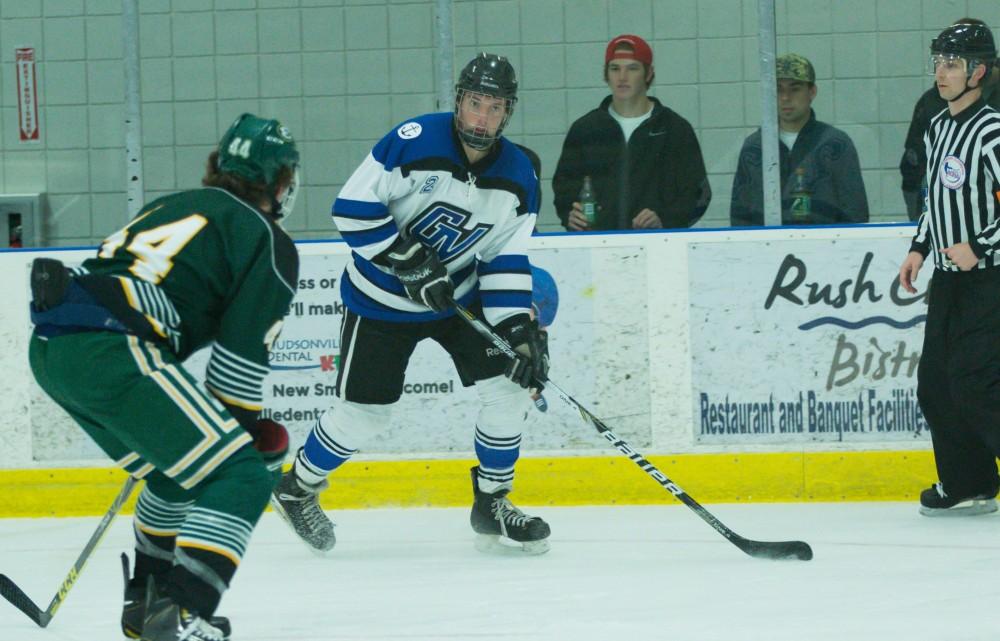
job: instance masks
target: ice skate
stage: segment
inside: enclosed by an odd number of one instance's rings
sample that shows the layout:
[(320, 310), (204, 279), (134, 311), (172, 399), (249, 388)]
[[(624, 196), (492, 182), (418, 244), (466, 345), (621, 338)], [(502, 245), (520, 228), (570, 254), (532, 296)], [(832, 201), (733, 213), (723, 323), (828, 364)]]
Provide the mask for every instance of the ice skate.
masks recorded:
[(179, 606), (168, 596), (160, 593), (151, 576), (147, 585), (145, 605), (146, 616), (144, 620), (141, 641), (227, 641), (228, 635), (205, 619), (193, 612)]
[(280, 482), (273, 492), (270, 501), (273, 508), (281, 517), (309, 547), (315, 554), (324, 555), (334, 548), (336, 541), (333, 524), (323, 511), (319, 503), (318, 494), (328, 487), (328, 483), (324, 481), (316, 485), (308, 485), (296, 477), (293, 469), (284, 474)]
[(539, 517), (527, 515), (513, 505), (507, 497), (508, 490), (501, 490), (490, 495), (480, 490), (477, 481), (478, 467), (472, 467), (471, 473), (474, 496), (474, 502), (470, 517), (471, 526), (477, 534), (476, 549), (482, 552), (505, 554), (510, 553), (536, 555), (543, 554), (549, 550), (548, 538), (550, 534), (550, 526)]
[(992, 513), (998, 510), (995, 497), (984, 494), (966, 498), (954, 498), (945, 493), (942, 483), (938, 482), (920, 494), (920, 513), (926, 516), (972, 516)]
[[(125, 583), (124, 596), (124, 603), (121, 621), (122, 632), (129, 639), (141, 639), (146, 611), (146, 598), (147, 587), (144, 582), (129, 578), (129, 558), (124, 552), (121, 556), (123, 573)], [(209, 622), (222, 632), (224, 641), (229, 641), (231, 633), (231, 626), (229, 620), (225, 617), (212, 616)]]

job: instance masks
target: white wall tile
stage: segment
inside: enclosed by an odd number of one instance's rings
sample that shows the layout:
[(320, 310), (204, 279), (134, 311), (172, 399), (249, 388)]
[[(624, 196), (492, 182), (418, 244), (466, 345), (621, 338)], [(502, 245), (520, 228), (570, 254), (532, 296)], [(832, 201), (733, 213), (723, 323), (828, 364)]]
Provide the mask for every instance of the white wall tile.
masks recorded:
[(214, 104), (210, 102), (176, 102), (174, 106), (174, 116), (175, 140), (177, 145), (211, 145), (217, 141), (217, 125)]
[(89, 191), (89, 155), (87, 149), (74, 149), (72, 150), (51, 150), (46, 154), (47, 176), (47, 192), (51, 194), (63, 194), (84, 193)]
[(346, 99), (342, 96), (325, 96), (321, 97), (304, 98), (303, 102), (304, 118), (304, 127), (301, 133), (302, 139), (319, 141), (328, 140), (341, 140), (345, 138), (346, 130)]
[(868, 32), (877, 30), (877, 4), (871, 0), (838, 0), (831, 13), (833, 31), (842, 33), (851, 32)]
[(0, 20), (0, 40), (3, 44), (0, 54), (0, 58), (5, 62), (14, 62), (16, 48), (25, 47), (34, 47), (36, 51), (36, 60), (40, 59), (41, 49), (43, 45), (43, 36), (41, 20), (35, 19), (23, 19), (9, 20)]
[(342, 52), (325, 52), (321, 53), (306, 53), (302, 54), (303, 68), (303, 90), (306, 96), (323, 95), (337, 95), (344, 94), (346, 90), (346, 55)]
[(172, 22), (170, 14), (141, 14), (139, 18), (139, 40), (140, 56), (144, 58), (169, 56), (172, 52)]
[(44, 84), (39, 85), (40, 90), (44, 86), (44, 94), (38, 97), (39, 103), (51, 105), (74, 104), (86, 104), (87, 98), (87, 65), (83, 62), (50, 62), (45, 64)]
[(2, 4), (2, 12), (0, 15), (4, 18), (13, 18), (38, 17), (42, 15), (42, 4), (41, 0), (20, 0), (14, 1), (8, 0)]
[(124, 191), (126, 182), (125, 173), (126, 173), (124, 148), (91, 149), (89, 153), (90, 169), (90, 188), (92, 192), (111, 192)]
[(566, 65), (564, 57), (565, 52), (563, 47), (559, 45), (524, 45), (521, 52), (522, 67), (519, 71), (520, 87), (534, 89), (561, 88), (567, 86), (564, 72)]
[(393, 7), (388, 13), (388, 24), (389, 28), (388, 47), (393, 48), (410, 48), (429, 47), (433, 44), (434, 30), (434, 21), (433, 8), (431, 4), (413, 4)]
[(124, 99), (124, 69), (122, 60), (103, 60), (99, 59), (87, 62), (87, 77), (89, 102), (101, 104), (106, 103), (113, 103), (120, 104)]
[(215, 15), (214, 28), (215, 50), (216, 54), (231, 54), (254, 53), (258, 51), (258, 24), (256, 11), (229, 11)]
[(122, 20), (120, 15), (111, 15), (109, 16), (87, 16), (86, 21), (87, 55), (89, 59), (99, 59), (103, 58), (121, 60), (123, 53)]
[(61, 246), (90, 243), (91, 223), (90, 217), (91, 201), (89, 194), (85, 193), (64, 195), (52, 194), (47, 196), (50, 215), (46, 223), (46, 244), (54, 246)]
[[(195, 56), (210, 55), (214, 53), (235, 53), (242, 52), (227, 49), (220, 45), (216, 50), (215, 33), (215, 24), (212, 12), (195, 12), (191, 13), (173, 13), (171, 31), (173, 56)], [(226, 20), (230, 22), (220, 29), (222, 33), (239, 42), (249, 41), (254, 46), (256, 39), (255, 24), (250, 13), (250, 34), (246, 33), (246, 14), (227, 15)], [(244, 16), (244, 21), (240, 22), (240, 16)], [(255, 47), (251, 46), (250, 50), (253, 51)], [(230, 43), (228, 38), (225, 43)]]
[(344, 10), (340, 8), (319, 8), (315, 9), (304, 9), (302, 13), (303, 51), (322, 51), (343, 50), (345, 42), (344, 31)]
[(78, 17), (69, 18), (48, 18), (43, 22), (44, 42), (44, 53), (46, 61), (65, 60), (80, 60), (86, 58), (86, 50), (84, 34), (84, 21)]
[(84, 4), (83, 0), (44, 0), (43, 5), (43, 12), (45, 17), (64, 16), (80, 16), (84, 14)]
[(83, 105), (78, 105), (63, 107), (52, 105), (45, 108), (45, 146), (50, 149), (86, 149), (88, 141), (87, 136), (87, 107)]
[(140, 60), (140, 87), (141, 95), (144, 101), (164, 101), (173, 99), (173, 65), (171, 58), (155, 58)]
[(370, 147), (374, 142), (382, 137), (393, 123), (390, 116), (390, 101), (388, 95), (350, 95), (347, 99), (347, 127), (348, 137), (355, 140), (366, 140), (370, 141), (366, 146)]
[(98, 242), (112, 233), (121, 228), (129, 222), (127, 203), (124, 190), (115, 192), (93, 194), (91, 198), (92, 215), (91, 228), (92, 239)]
[(299, 10), (286, 9), (282, 10), (261, 11), (259, 17), (259, 52), (297, 52), (301, 50), (302, 42), (301, 17)]
[(497, 45), (515, 45), (520, 43), (520, 8), (519, 3), (512, 0), (497, 0), (489, 2), (480, 2), (477, 7), (476, 18), (476, 31), (478, 42), (482, 46), (497, 48)]
[(94, 148), (121, 146), (125, 136), (124, 110), (123, 103), (113, 104), (91, 104), (88, 108), (88, 123), (89, 145)]
[(256, 98), (259, 93), (259, 86), (260, 78), (257, 55), (229, 55), (215, 57), (215, 69), (214, 78), (217, 84), (218, 97), (223, 99), (236, 98)]
[(393, 93), (416, 93), (425, 92), (432, 89), (434, 85), (433, 51), (427, 47), (422, 49), (394, 49), (389, 51), (390, 83)]
[(605, 36), (607, 40), (617, 35), (626, 33), (639, 35), (647, 40), (652, 37), (649, 26), (652, 22), (652, 2), (648, 0), (608, 0), (608, 32)]
[(259, 56), (260, 70), (260, 93), (262, 97), (275, 97), (302, 96), (302, 82), (301, 55), (297, 54), (268, 54)]
[(565, 3), (560, 0), (534, 0), (522, 4), (521, 25), (522, 43), (526, 44), (539, 43), (563, 43), (565, 38), (564, 27), (564, 7)]
[(345, 42), (348, 49), (358, 50), (373, 49), (384, 49), (388, 47), (388, 20), (386, 8), (375, 6), (363, 6), (359, 7), (347, 7), (344, 12), (344, 19), (346, 38)]
[(739, 18), (742, 14), (742, 3), (738, 0), (700, 0), (697, 2), (698, 32), (700, 37), (727, 37), (743, 35), (742, 24)]
[(388, 51), (384, 50), (372, 50), (370, 51), (350, 51), (346, 53), (347, 94), (357, 94), (390, 93), (389, 78)]
[(607, 5), (605, 0), (578, 0), (566, 4), (564, 8), (565, 28), (567, 42), (573, 43), (586, 42), (601, 42), (605, 44), (610, 40), (608, 22)]

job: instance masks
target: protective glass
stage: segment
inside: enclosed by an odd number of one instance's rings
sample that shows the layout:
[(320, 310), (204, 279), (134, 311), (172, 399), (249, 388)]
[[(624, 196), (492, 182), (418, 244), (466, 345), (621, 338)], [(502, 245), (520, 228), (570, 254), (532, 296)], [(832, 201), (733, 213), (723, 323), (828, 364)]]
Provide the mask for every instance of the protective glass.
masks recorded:
[(933, 53), (928, 57), (927, 71), (929, 75), (935, 75), (939, 66), (943, 65), (946, 72), (957, 71), (968, 73), (969, 65), (969, 61), (961, 56), (954, 54)]

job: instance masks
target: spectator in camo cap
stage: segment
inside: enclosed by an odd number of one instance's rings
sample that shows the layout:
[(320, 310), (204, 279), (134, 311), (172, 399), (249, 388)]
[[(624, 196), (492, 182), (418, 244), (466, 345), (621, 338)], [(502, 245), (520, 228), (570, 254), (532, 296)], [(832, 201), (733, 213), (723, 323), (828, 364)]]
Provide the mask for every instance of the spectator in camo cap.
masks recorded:
[[(798, 54), (790, 53), (778, 57), (776, 61), (781, 189), (783, 225), (837, 224), (867, 222), (869, 218), (868, 204), (856, 149), (846, 133), (828, 124), (818, 121), (811, 106), (818, 92), (815, 69), (809, 60)], [(733, 183), (730, 218), (733, 226), (763, 226), (763, 202), (761, 133), (759, 129), (744, 141)], [(805, 210), (797, 208), (792, 212), (792, 178), (800, 168), (811, 205)]]

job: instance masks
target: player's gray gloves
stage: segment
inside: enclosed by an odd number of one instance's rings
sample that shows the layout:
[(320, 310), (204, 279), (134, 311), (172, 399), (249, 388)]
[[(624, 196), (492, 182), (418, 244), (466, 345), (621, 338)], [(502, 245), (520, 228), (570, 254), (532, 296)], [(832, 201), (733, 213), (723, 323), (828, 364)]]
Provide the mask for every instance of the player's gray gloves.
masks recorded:
[(546, 332), (540, 329), (537, 320), (529, 319), (527, 315), (519, 315), (501, 322), (495, 328), (497, 333), (506, 339), (518, 356), (509, 363), (505, 375), (523, 388), (535, 388), (541, 391), (547, 378), (549, 367), (549, 356)]
[(402, 282), (409, 298), (430, 308), (437, 313), (449, 309), (453, 299), (453, 283), (435, 251), (421, 244), (413, 237), (400, 243), (388, 251), (385, 256), (397, 278)]

